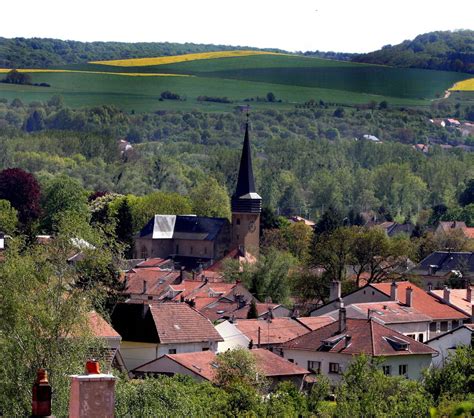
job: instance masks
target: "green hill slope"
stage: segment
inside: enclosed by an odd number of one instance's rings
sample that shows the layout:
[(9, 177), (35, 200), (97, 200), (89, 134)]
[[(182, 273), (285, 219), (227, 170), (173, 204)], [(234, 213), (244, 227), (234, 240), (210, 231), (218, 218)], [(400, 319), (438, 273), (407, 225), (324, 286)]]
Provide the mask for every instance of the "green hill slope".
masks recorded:
[(423, 34), (418, 36), (412, 40), (407, 40), (395, 46), (387, 45), (380, 50), (365, 54), (361, 54), (351, 58), (355, 62), (359, 62), (388, 65), (398, 67), (406, 67), (465, 72), (474, 74), (474, 31), (470, 30), (461, 30), (459, 31), (440, 31)]

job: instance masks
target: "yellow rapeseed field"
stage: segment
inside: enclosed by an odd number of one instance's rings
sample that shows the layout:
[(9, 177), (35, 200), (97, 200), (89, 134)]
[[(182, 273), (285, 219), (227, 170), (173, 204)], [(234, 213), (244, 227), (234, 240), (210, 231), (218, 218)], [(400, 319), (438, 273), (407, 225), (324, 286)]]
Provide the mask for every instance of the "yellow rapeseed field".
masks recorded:
[[(192, 75), (176, 74), (154, 73), (133, 73), (125, 72), (127, 73), (117, 72), (107, 72), (80, 70), (72, 70), (50, 69), (19, 69), (16, 71), (27, 73), (72, 73), (95, 74), (102, 74), (123, 76), (142, 77), (193, 77)], [(4, 69), (0, 68), (0, 73), (7, 73), (11, 71), (11, 69)]]
[(189, 61), (210, 59), (223, 58), (240, 57), (256, 55), (287, 55), (285, 54), (261, 51), (241, 50), (234, 50), (232, 51), (221, 51), (201, 53), (196, 53), (181, 55), (157, 57), (128, 59), (119, 60), (97, 61), (90, 62), (90, 64), (99, 64), (113, 66), (122, 66), (126, 67), (143, 66), (152, 66), (177, 63)]
[(469, 79), (458, 82), (452, 87), (448, 90), (455, 91), (474, 91), (474, 78), (470, 78), (472, 79)]

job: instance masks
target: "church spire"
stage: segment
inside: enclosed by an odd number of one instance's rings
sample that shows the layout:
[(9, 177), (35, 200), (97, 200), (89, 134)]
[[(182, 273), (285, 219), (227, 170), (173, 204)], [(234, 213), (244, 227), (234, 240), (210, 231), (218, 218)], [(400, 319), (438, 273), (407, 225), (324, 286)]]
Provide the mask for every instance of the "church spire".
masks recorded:
[(243, 146), (236, 189), (234, 194), (232, 197), (232, 212), (240, 212), (259, 213), (261, 210), (261, 197), (256, 192), (253, 172), (251, 152), (249, 136), (249, 124), (247, 119)]

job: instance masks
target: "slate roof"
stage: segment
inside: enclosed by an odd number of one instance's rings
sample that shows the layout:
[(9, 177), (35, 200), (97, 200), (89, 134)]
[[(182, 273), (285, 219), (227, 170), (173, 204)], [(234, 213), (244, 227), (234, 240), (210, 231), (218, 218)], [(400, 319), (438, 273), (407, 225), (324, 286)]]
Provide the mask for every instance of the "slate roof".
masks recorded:
[(125, 341), (146, 342), (167, 344), (172, 343), (186, 343), (216, 341), (224, 341), (209, 320), (185, 303), (161, 303), (151, 306), (147, 304), (137, 303), (121, 303), (116, 306), (112, 316), (112, 324)]
[(150, 237), (154, 239), (177, 239), (200, 240), (214, 240), (222, 229), (224, 227), (230, 223), (226, 218), (218, 218), (198, 216), (188, 215), (155, 215), (145, 226), (139, 233), (139, 237)]
[[(397, 282), (398, 286), (398, 299), (402, 304), (406, 304), (406, 291), (407, 287), (411, 287), (413, 291), (412, 296), (412, 307), (416, 309), (419, 312), (431, 317), (432, 320), (449, 319), (467, 319), (466, 315), (451, 307), (443, 303), (434, 297), (430, 295), (422, 289), (407, 281)], [(390, 296), (391, 283), (388, 282), (382, 283), (371, 284), (370, 286)]]
[[(351, 355), (355, 355), (366, 354), (372, 356), (428, 355), (436, 354), (436, 351), (422, 343), (401, 334), (371, 319), (346, 319), (346, 330), (340, 334), (338, 321), (282, 344), (282, 348), (295, 350), (318, 351)], [(396, 343), (408, 344), (407, 350), (402, 350), (396, 349)], [(330, 348), (323, 342), (332, 340), (335, 344)]]
[(253, 341), (255, 345), (258, 343), (258, 330), (260, 327), (260, 343), (264, 345), (273, 344), (280, 344), (307, 333), (311, 330), (306, 326), (291, 318), (275, 318), (270, 321), (259, 319), (251, 319), (237, 320), (234, 324), (243, 334)]
[[(217, 367), (215, 361), (217, 357), (216, 354), (210, 351), (201, 352), (172, 354), (166, 355), (138, 367), (133, 370), (135, 372), (140, 372), (157, 373), (161, 372), (159, 364), (161, 359), (165, 357), (173, 361), (206, 380), (213, 381)], [(304, 375), (309, 373), (309, 371), (288, 361), (285, 359), (265, 349), (253, 349), (248, 352), (254, 356), (257, 368), (267, 377)]]
[(409, 273), (420, 275), (430, 275), (430, 266), (436, 266), (435, 269), (434, 276), (444, 276), (453, 270), (457, 270), (461, 269), (467, 273), (474, 274), (474, 252), (457, 252), (435, 251), (424, 259), (413, 269)]

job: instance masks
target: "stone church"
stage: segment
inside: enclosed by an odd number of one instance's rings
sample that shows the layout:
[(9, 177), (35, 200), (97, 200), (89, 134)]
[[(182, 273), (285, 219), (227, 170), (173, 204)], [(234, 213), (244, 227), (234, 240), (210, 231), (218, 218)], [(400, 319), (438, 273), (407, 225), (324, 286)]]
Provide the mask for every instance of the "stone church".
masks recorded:
[(170, 215), (158, 214), (154, 216), (140, 232), (135, 240), (135, 249), (134, 254), (136, 258), (170, 258), (184, 266), (191, 268), (200, 265), (209, 265), (222, 258), (231, 250), (238, 249), (244, 255), (248, 253), (258, 257), (259, 248), (261, 197), (256, 191), (253, 172), (248, 123), (246, 127), (236, 189), (231, 199), (231, 206), (232, 212), (231, 223), (225, 218), (206, 217), (191, 215)]

